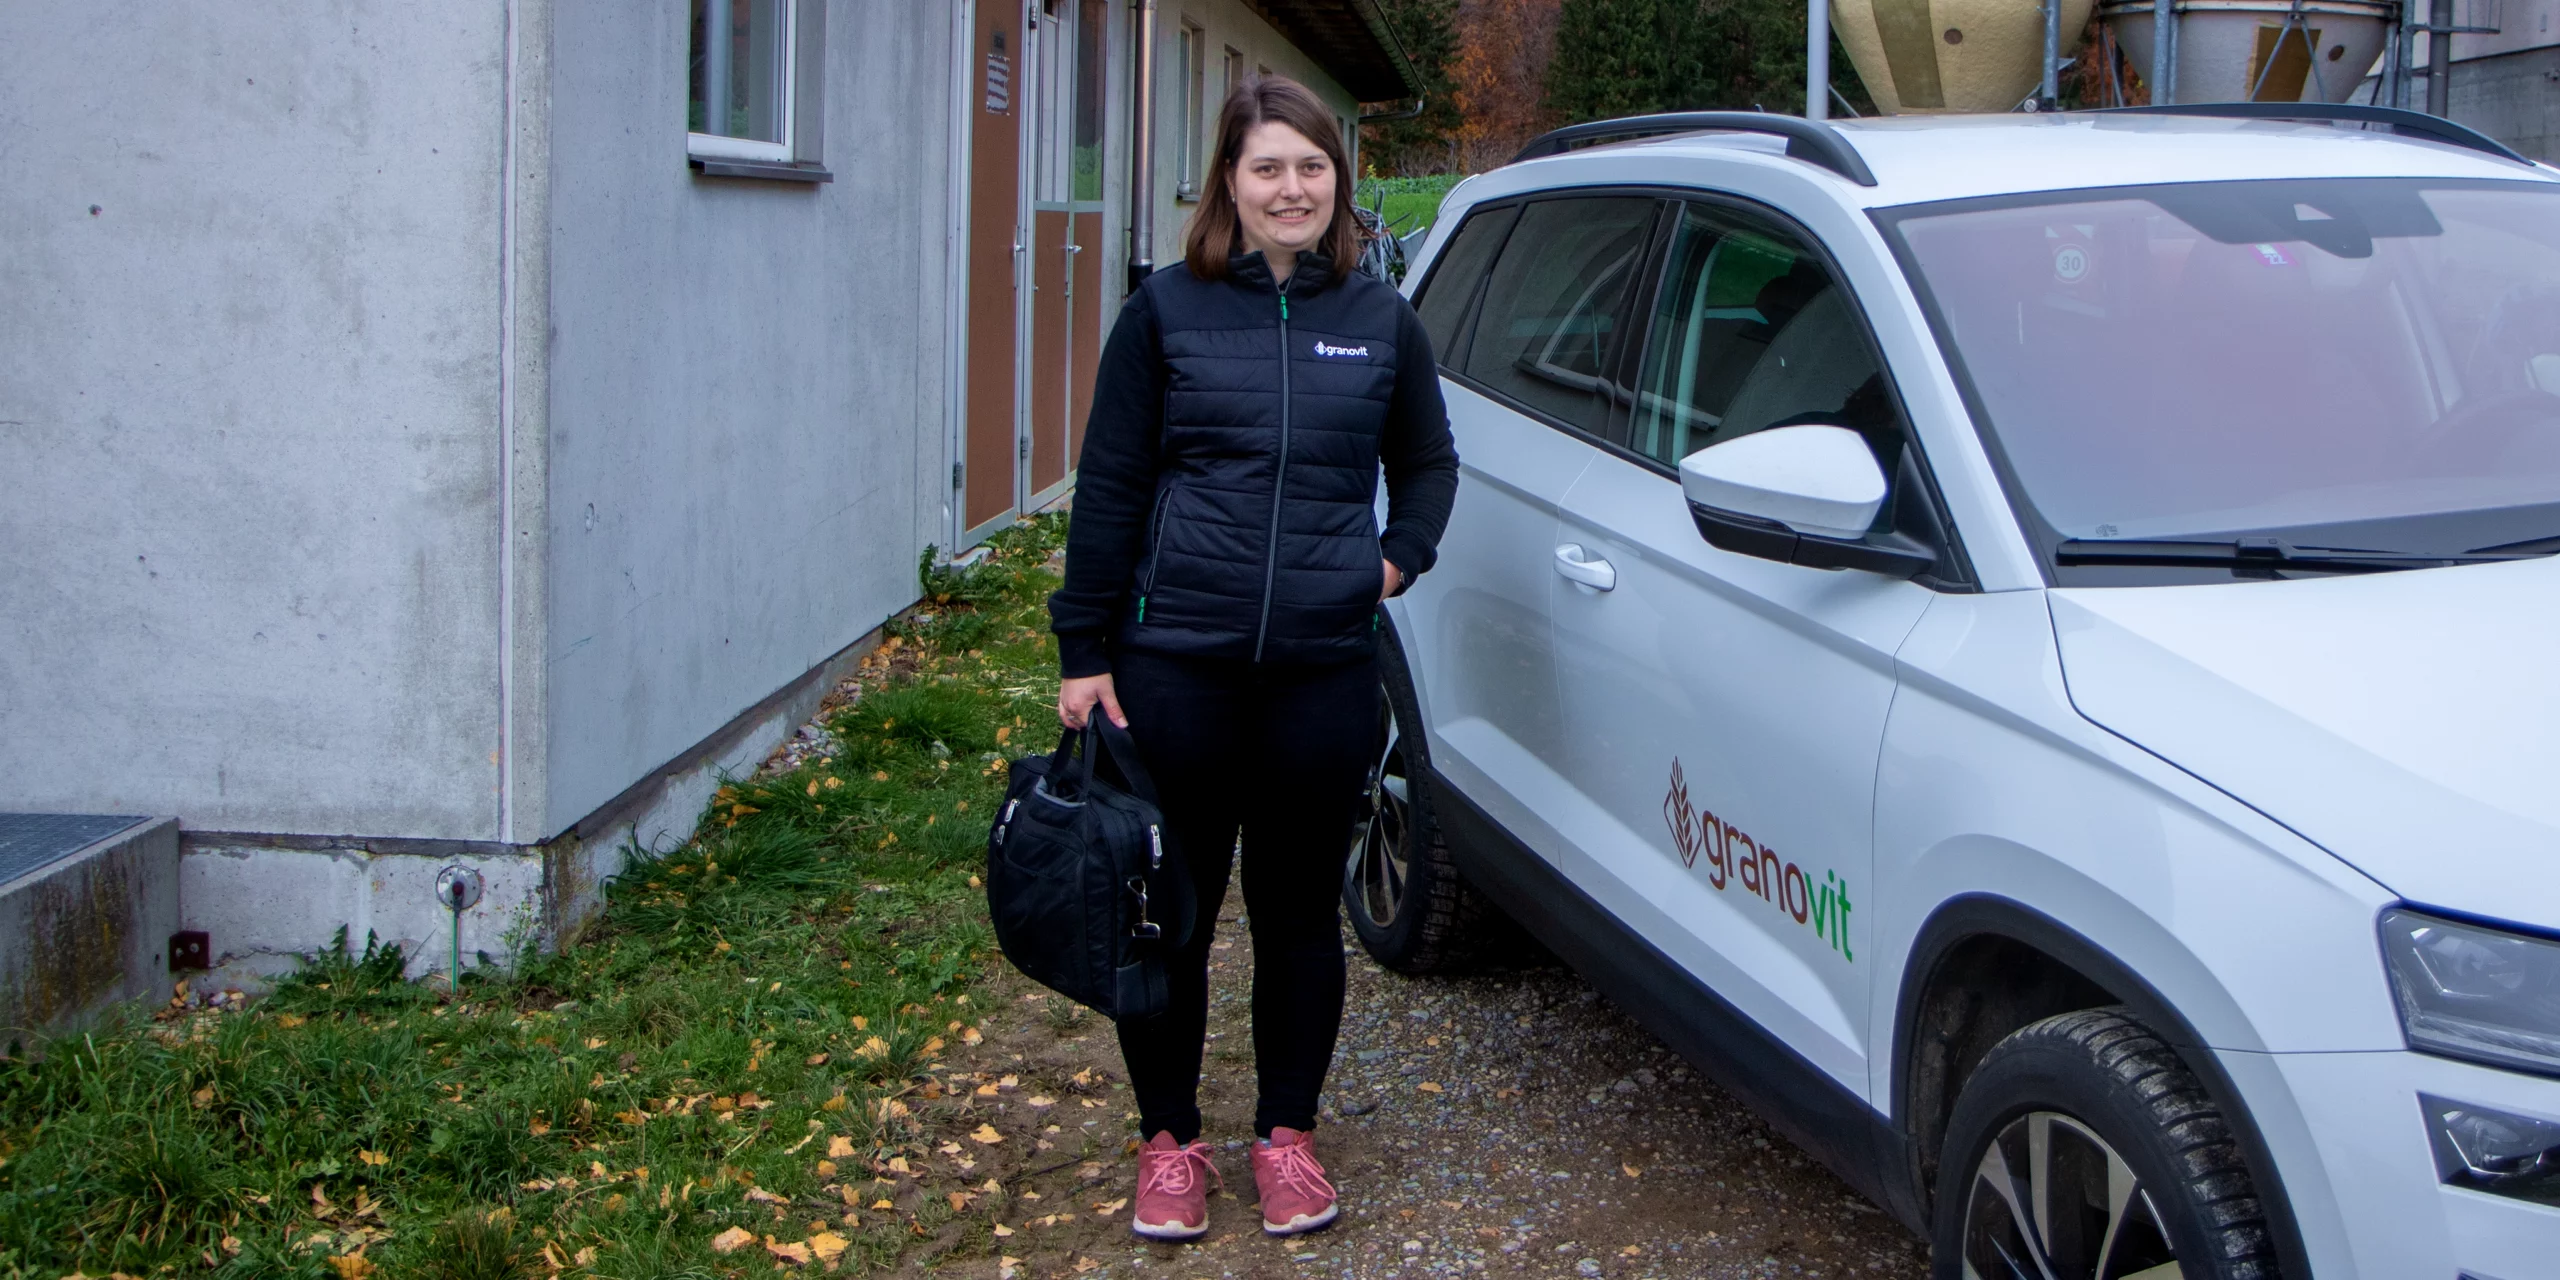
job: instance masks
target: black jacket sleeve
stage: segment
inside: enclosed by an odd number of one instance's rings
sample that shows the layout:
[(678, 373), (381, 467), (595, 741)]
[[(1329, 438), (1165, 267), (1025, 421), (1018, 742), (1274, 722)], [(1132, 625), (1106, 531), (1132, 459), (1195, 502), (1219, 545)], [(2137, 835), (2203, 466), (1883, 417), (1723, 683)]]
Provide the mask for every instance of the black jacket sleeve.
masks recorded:
[(1381, 458), (1389, 501), (1388, 522), (1380, 537), (1381, 555), (1396, 566), (1405, 588), (1436, 562), (1436, 547), (1449, 521), (1458, 482), (1458, 457), (1449, 425), (1430, 337), (1414, 311), (1399, 298), (1398, 374), (1381, 447)]
[(1062, 586), (1049, 600), (1052, 628), (1059, 638), (1061, 674), (1067, 679), (1109, 672), (1108, 639), (1121, 614), (1143, 550), (1147, 521), (1158, 476), (1166, 379), (1160, 332), (1149, 289), (1141, 287), (1128, 298), (1101, 355), (1081, 452)]

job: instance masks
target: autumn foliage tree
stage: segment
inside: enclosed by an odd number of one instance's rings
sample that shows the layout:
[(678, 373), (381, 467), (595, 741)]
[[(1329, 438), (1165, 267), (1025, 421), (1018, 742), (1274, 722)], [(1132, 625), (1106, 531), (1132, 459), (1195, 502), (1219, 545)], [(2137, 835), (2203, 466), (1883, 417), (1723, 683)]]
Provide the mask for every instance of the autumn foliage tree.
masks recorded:
[(1460, 54), (1453, 74), (1455, 98), (1464, 120), (1458, 131), (1458, 161), (1464, 172), (1480, 172), (1507, 162), (1518, 149), (1551, 125), (1553, 117), (1546, 100), (1547, 69), (1556, 49), (1562, 0), (1460, 0)]
[(1362, 155), (1365, 166), (1379, 176), (1400, 177), (1449, 172), (1458, 167), (1457, 138), (1464, 119), (1455, 94), (1454, 67), (1458, 59), (1457, 18), (1459, 0), (1384, 0), (1383, 12), (1422, 83), (1422, 107), (1416, 115), (1362, 126)]

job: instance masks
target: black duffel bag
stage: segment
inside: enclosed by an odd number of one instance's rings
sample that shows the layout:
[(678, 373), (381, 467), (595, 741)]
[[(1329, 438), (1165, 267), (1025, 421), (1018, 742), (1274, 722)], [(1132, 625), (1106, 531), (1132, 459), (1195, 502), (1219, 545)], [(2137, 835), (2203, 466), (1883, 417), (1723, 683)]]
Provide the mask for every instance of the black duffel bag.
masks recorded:
[[(1195, 922), (1193, 892), (1181, 858), (1167, 856), (1156, 794), (1130, 735), (1096, 709), (1087, 729), (1065, 731), (1055, 754), (1014, 760), (1005, 801), (990, 832), (986, 884), (994, 932), (1007, 959), (1023, 973), (1110, 1018), (1146, 1018), (1162, 1012), (1168, 1003), (1166, 956), (1187, 942)], [(1098, 769), (1105, 756), (1122, 781), (1116, 785)]]

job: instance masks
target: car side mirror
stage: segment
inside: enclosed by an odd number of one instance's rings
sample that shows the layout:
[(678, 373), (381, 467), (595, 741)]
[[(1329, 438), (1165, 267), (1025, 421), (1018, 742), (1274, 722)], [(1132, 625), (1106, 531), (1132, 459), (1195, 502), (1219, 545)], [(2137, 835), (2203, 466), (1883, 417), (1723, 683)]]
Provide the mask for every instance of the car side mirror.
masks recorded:
[(1769, 428), (1694, 452), (1679, 464), (1683, 491), (1702, 537), (1720, 549), (1780, 562), (1829, 569), (1852, 568), (1905, 579), (1933, 565), (1934, 557), (1914, 542), (1889, 534), (1871, 537), (1870, 529), (1889, 494), (1887, 479), (1861, 434), (1847, 427), (1814, 423)]

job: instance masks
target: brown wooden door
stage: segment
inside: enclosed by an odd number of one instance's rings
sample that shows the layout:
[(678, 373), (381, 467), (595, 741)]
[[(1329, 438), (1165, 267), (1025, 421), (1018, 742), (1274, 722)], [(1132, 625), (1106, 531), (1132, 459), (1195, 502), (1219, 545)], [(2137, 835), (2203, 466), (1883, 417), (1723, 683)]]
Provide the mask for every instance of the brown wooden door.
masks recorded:
[(1017, 283), (1021, 248), (1022, 121), (1026, 111), (1025, 9), (1013, 0), (981, 0), (975, 18), (975, 53), (970, 68), (979, 80), (970, 137), (966, 378), (963, 462), (963, 531), (973, 530), (1015, 511), (1018, 495), (1016, 470), (1018, 341), (1021, 302)]

